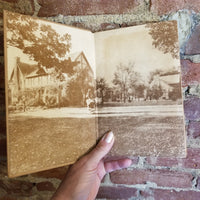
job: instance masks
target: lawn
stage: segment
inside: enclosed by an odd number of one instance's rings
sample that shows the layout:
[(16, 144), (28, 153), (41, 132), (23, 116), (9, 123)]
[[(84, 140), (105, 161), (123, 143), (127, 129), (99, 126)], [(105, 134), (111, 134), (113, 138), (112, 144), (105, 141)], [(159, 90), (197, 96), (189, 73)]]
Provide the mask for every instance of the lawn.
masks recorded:
[(116, 138), (114, 147), (111, 152), (111, 156), (122, 155), (128, 155), (126, 156), (137, 155), (144, 156), (149, 155), (176, 156), (184, 156), (185, 152), (185, 138), (183, 121), (183, 117), (179, 117), (177, 116), (173, 117), (155, 116), (144, 116), (140, 117), (132, 116), (120, 116), (118, 117), (100, 117), (98, 120), (98, 127), (100, 135), (101, 135), (108, 130), (113, 130)]
[(29, 172), (46, 169), (52, 167), (62, 166), (68, 163), (74, 162), (78, 157), (86, 152), (95, 144), (96, 134), (95, 127), (98, 127), (99, 135), (100, 136), (108, 130), (113, 130), (115, 137), (115, 143), (110, 155), (111, 157), (116, 156), (131, 156), (138, 155), (142, 156), (149, 155), (176, 156), (184, 156), (185, 150), (185, 140), (183, 118), (176, 116), (167, 116), (169, 117), (144, 115), (145, 116), (126, 116), (104, 117), (99, 117), (97, 121), (95, 118), (51, 118), (16, 116), (12, 118), (9, 118), (9, 146), (11, 174), (20, 175)]
[(40, 170), (45, 169), (51, 167), (61, 166), (67, 163), (74, 162), (78, 157), (86, 152), (95, 142), (96, 137), (94, 133), (95, 127), (95, 119), (73, 118), (36, 118), (19, 116), (17, 117), (8, 119), (10, 123), (9, 130), (9, 145), (11, 173), (20, 175), (27, 172)]

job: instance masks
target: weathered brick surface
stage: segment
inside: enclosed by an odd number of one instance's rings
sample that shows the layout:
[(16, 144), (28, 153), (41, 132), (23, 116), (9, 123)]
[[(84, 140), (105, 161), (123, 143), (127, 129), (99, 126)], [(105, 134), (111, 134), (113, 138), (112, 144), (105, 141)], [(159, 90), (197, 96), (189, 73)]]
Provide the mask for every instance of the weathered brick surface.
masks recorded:
[(127, 1), (121, 0), (108, 0), (110, 1), (104, 0), (95, 1), (87, 0), (65, 0), (61, 1), (53, 0), (38, 0), (38, 4), (39, 3), (41, 7), (39, 11), (38, 16), (42, 17), (53, 16), (60, 14), (67, 15), (87, 15), (96, 14), (94, 15), (103, 14), (117, 14), (128, 13), (130, 12), (137, 7), (139, 3), (137, 2), (143, 2), (142, 0), (136, 1), (138, 0), (125, 0)]
[(159, 15), (163, 15), (178, 11), (178, 10), (187, 9), (192, 10), (196, 12), (199, 12), (200, 8), (200, 2), (196, 0), (183, 0), (185, 1), (179, 0), (169, 0), (165, 1), (151, 0), (151, 8), (150, 8), (152, 12), (154, 12)]
[(13, 180), (10, 179), (6, 180), (0, 180), (0, 188), (7, 192), (7, 194), (12, 195), (19, 196), (17, 197), (27, 196), (31, 196), (32, 194), (32, 190), (34, 186), (31, 182), (25, 181)]
[(180, 159), (172, 158), (155, 157), (154, 157), (147, 157), (146, 162), (147, 160), (147, 163), (153, 166), (165, 166), (169, 167), (178, 166), (178, 165), (180, 161)]
[(68, 167), (62, 167), (58, 168), (49, 170), (36, 173), (35, 173), (31, 175), (35, 177), (46, 178), (56, 178), (62, 180), (66, 174)]
[(123, 187), (124, 186), (120, 187), (122, 186), (114, 187), (108, 187), (110, 186), (106, 187), (107, 186), (103, 187), (100, 187), (97, 197), (98, 198), (116, 199), (124, 199), (124, 200), (132, 197), (136, 197), (137, 195), (137, 189), (133, 188)]
[(156, 189), (152, 189), (152, 190), (144, 192), (141, 192), (141, 196), (145, 197), (146, 199), (151, 197), (155, 200), (198, 200), (200, 196), (200, 192), (192, 191), (182, 191), (178, 192), (174, 190), (166, 190)]
[(199, 107), (200, 103), (200, 98), (196, 97), (192, 97), (187, 99), (184, 101), (184, 111), (186, 120), (192, 120), (196, 121), (200, 119), (200, 111)]
[(182, 85), (185, 86), (199, 84), (200, 82), (200, 63), (193, 63), (189, 60), (181, 60), (182, 74)]
[(173, 171), (165, 170), (146, 170), (138, 169), (135, 169), (131, 170), (124, 170), (116, 171), (111, 173), (111, 180), (113, 183), (120, 184), (126, 184), (130, 185), (139, 184), (145, 184), (148, 182), (153, 182), (157, 184), (158, 186), (169, 187), (185, 188), (189, 188), (192, 186), (192, 182), (193, 177), (190, 173)]
[(189, 39), (186, 44), (185, 53), (186, 54), (192, 55), (197, 54), (199, 54), (200, 52), (200, 41), (199, 43), (200, 37), (200, 24), (196, 26), (193, 32), (193, 33)]
[(200, 167), (200, 149), (190, 149), (190, 147), (187, 151), (187, 157), (184, 159), (168, 158), (156, 157), (158, 158), (152, 157), (148, 157), (147, 160), (148, 164), (155, 166), (159, 166), (176, 167), (188, 168), (195, 169), (199, 169)]
[(48, 181), (44, 181), (44, 182), (37, 183), (36, 186), (37, 190), (40, 191), (55, 191), (56, 189), (52, 183)]
[(18, 0), (0, 0), (0, 19), (3, 15), (3, 10), (7, 10), (20, 13), (23, 14), (33, 15), (34, 11), (34, 0), (24, 0), (26, 1)]
[(144, 192), (142, 196), (146, 197), (145, 198), (149, 197), (153, 197), (154, 199), (155, 200), (198, 200), (200, 196), (200, 192), (192, 191), (182, 191), (178, 192), (174, 190), (164, 190), (158, 189), (156, 190), (152, 190), (149, 192)]
[(192, 137), (193, 138), (199, 138), (200, 136), (200, 121), (191, 121), (188, 126), (187, 129), (187, 131), (188, 135)]

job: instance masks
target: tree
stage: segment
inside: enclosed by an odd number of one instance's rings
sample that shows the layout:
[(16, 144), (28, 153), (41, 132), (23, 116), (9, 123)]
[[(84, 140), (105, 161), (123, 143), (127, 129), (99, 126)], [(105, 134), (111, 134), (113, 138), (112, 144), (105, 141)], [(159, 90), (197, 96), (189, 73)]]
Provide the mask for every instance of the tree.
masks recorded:
[(104, 102), (104, 98), (106, 94), (106, 90), (108, 89), (108, 86), (105, 79), (103, 78), (97, 78), (96, 83), (96, 88), (99, 93), (99, 97), (101, 98), (101, 104), (103, 105)]
[(144, 98), (144, 95), (145, 85), (141, 84), (139, 84), (135, 86), (135, 97), (139, 99), (140, 98)]
[(173, 58), (178, 58), (179, 56), (179, 50), (177, 32), (177, 25), (175, 21), (169, 21), (171, 22), (157, 23), (150, 23), (145, 26), (149, 29), (149, 34), (152, 36), (153, 42), (152, 44), (161, 51), (165, 54), (168, 53), (170, 53)]
[(117, 67), (117, 69), (115, 73), (114, 74), (113, 84), (117, 86), (119, 89), (121, 93), (121, 101), (124, 101), (124, 103), (126, 102), (128, 91), (129, 86), (134, 84), (134, 83), (136, 80), (137, 79), (136, 74), (134, 71), (134, 65), (133, 63), (129, 63), (127, 66), (120, 63)]
[(65, 71), (71, 73), (73, 72), (73, 64), (70, 59), (66, 60), (66, 54), (70, 52), (71, 44), (71, 35), (67, 33), (62, 35), (62, 34), (57, 33), (55, 29), (51, 25), (40, 23), (36, 20), (30, 17), (16, 14), (9, 13), (6, 21), (8, 34), (7, 35), (7, 43), (11, 46), (21, 49), (23, 53), (27, 54), (30, 58), (38, 63), (39, 67), (43, 66), (47, 68), (51, 68), (56, 66), (57, 69), (62, 69), (65, 65)]
[[(45, 67), (46, 69), (50, 68), (54, 68), (54, 72), (53, 74), (59, 82), (64, 81), (65, 79), (62, 73), (66, 73), (70, 76), (74, 74), (74, 68), (77, 64), (76, 62), (72, 62), (70, 58), (66, 59), (66, 55), (70, 53), (71, 43), (71, 35), (67, 33), (65, 34), (59, 34), (51, 25), (40, 22), (28, 16), (18, 14), (8, 13), (6, 24), (7, 24), (7, 30), (8, 32), (7, 37), (7, 41), (8, 45), (15, 47), (21, 50), (24, 54), (28, 55), (30, 59), (37, 62), (39, 68)], [(61, 93), (61, 85), (58, 85), (58, 100), (59, 100), (58, 104), (60, 105)]]
[(162, 98), (163, 92), (162, 87), (159, 85), (154, 85), (152, 88), (152, 98), (156, 100), (158, 100), (161, 96)]

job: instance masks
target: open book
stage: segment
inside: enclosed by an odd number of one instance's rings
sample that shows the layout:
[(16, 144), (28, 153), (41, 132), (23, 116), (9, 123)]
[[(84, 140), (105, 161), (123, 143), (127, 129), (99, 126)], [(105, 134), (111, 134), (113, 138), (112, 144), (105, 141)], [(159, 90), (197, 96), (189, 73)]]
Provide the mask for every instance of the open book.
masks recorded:
[(8, 174), (13, 177), (62, 166), (73, 163), (95, 145), (97, 140), (108, 130), (112, 130), (115, 135), (115, 144), (109, 155), (110, 158), (125, 156), (161, 156), (186, 157), (186, 142), (184, 130), (183, 107), (181, 89), (181, 82), (177, 23), (174, 21), (155, 23), (95, 33), (88, 31), (35, 18), (5, 11), (4, 16), (5, 56), (6, 86), (7, 120)]

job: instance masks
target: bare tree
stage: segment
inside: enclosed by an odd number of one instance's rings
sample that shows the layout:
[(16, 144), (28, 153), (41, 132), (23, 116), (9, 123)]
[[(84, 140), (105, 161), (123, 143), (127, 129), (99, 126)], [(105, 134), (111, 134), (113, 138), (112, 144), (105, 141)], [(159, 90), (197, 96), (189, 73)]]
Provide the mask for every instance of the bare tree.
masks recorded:
[(117, 69), (115, 73), (114, 74), (113, 84), (117, 86), (121, 92), (121, 101), (123, 101), (125, 103), (127, 99), (128, 90), (130, 85), (133, 84), (136, 78), (136, 73), (134, 71), (134, 63), (130, 63), (126, 66), (121, 63), (117, 66)]

